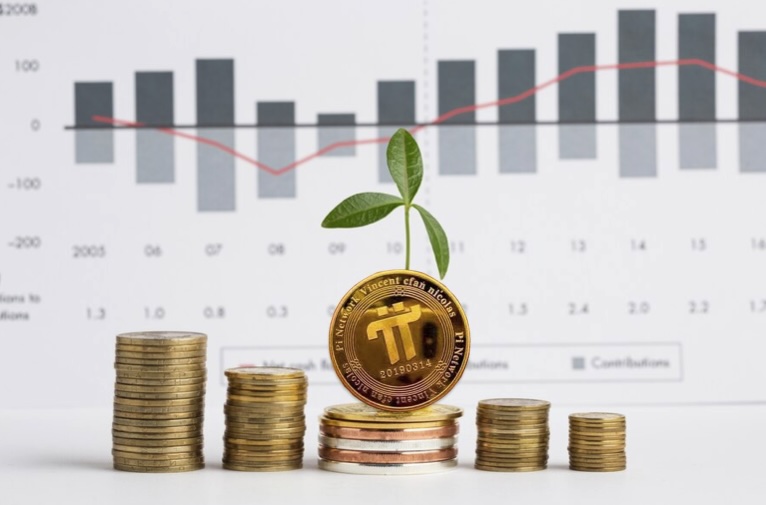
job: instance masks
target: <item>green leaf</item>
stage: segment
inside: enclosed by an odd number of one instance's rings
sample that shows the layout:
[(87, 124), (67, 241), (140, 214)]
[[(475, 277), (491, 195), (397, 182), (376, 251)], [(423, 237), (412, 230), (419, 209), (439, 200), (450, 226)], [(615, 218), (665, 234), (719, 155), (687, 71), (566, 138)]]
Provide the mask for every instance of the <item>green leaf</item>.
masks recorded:
[(347, 198), (330, 211), (323, 221), (322, 226), (326, 228), (350, 228), (368, 225), (384, 218), (397, 207), (404, 205), (404, 201), (398, 197), (380, 193), (360, 193)]
[(417, 209), (421, 216), (425, 225), (434, 254), (441, 279), (445, 277), (449, 264), (450, 256), (448, 239), (442, 227), (433, 215), (417, 204), (412, 206)]
[(423, 175), (423, 163), (420, 151), (417, 143), (411, 134), (405, 129), (400, 128), (392, 136), (387, 147), (387, 162), (390, 173), (397, 186), (402, 197), (407, 205), (411, 204), (421, 184)]

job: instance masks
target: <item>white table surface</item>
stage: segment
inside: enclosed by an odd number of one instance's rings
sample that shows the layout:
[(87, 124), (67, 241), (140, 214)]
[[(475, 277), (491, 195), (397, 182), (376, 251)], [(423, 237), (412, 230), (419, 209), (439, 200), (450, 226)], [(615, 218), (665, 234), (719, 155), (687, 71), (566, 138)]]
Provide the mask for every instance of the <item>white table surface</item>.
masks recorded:
[[(461, 426), (459, 468), (445, 473), (421, 476), (357, 476), (318, 471), (315, 458), (316, 422), (309, 423), (305, 464), (302, 470), (277, 473), (244, 473), (222, 470), (220, 462), (223, 426), (222, 416), (209, 411), (205, 426), (207, 467), (201, 471), (179, 474), (132, 474), (111, 469), (110, 443), (111, 410), (0, 410), (0, 505), (77, 503), (82, 504), (296, 504), (345, 503), (398, 505), (444, 503), (454, 504), (499, 503), (510, 505), (526, 503), (648, 504), (679, 503), (741, 504), (766, 503), (766, 405), (736, 406), (636, 407), (610, 408), (626, 414), (628, 421), (628, 470), (621, 473), (585, 473), (570, 471), (566, 463), (567, 413), (592, 409), (554, 408), (551, 412), (551, 444), (549, 470), (530, 473), (491, 473), (472, 469), (475, 438), (473, 411), (467, 411)], [(312, 421), (318, 412), (308, 412)]]

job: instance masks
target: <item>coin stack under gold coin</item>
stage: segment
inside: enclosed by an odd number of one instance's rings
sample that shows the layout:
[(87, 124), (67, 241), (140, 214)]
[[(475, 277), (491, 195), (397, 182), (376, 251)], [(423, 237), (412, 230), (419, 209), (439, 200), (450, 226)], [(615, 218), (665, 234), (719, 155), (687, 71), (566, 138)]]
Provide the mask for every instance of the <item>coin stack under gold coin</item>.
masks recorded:
[(626, 421), (624, 415), (612, 413), (578, 413), (569, 415), (569, 443), (570, 465), (571, 470), (598, 472), (619, 471), (626, 469)]
[(478, 434), (475, 465), (477, 469), (489, 471), (534, 471), (547, 468), (549, 435), (548, 418), (550, 403), (542, 400), (503, 398), (479, 401), (477, 412), (477, 428)]
[(305, 427), (304, 407), (307, 399), (307, 378), (302, 370), (290, 368), (268, 367), (243, 367), (225, 370), (229, 383), (224, 409), (226, 424), (224, 443), (223, 467), (230, 470), (249, 471), (277, 471), (298, 469), (302, 467)]
[(458, 418), (463, 415), (461, 408), (438, 404), (410, 412), (394, 412), (382, 411), (360, 403), (328, 407), (320, 418), (319, 453), (319, 465), (321, 469), (343, 473), (387, 475), (435, 473), (455, 467), (457, 463), (457, 437), (459, 429)]
[(118, 335), (116, 343), (116, 374), (113, 427), (113, 463), (115, 469), (138, 472), (181, 472), (204, 468), (203, 445), (203, 426), (206, 371), (206, 335), (200, 333), (180, 332), (144, 332)]

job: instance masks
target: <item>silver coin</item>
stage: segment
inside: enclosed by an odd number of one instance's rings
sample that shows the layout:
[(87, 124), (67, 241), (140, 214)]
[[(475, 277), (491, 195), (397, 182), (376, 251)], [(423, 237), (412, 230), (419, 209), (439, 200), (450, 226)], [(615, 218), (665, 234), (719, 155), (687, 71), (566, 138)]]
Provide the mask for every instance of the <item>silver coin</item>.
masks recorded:
[(449, 470), (457, 466), (457, 459), (452, 459), (443, 461), (423, 463), (391, 464), (372, 464), (340, 462), (333, 461), (320, 458), (318, 461), (319, 468), (323, 470), (350, 474), (373, 475), (409, 475), (437, 473)]
[(389, 452), (396, 453), (416, 451), (426, 451), (443, 449), (453, 447), (457, 442), (457, 437), (447, 437), (417, 440), (383, 441), (349, 439), (319, 435), (318, 440), (322, 446), (338, 449), (371, 452)]

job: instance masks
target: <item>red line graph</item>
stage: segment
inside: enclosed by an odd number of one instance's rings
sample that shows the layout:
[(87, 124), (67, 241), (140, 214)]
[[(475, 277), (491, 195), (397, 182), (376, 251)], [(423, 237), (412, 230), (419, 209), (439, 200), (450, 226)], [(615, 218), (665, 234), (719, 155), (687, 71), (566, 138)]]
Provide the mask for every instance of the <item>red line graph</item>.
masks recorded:
[[(702, 59), (682, 59), (678, 60), (650, 61), (575, 67), (559, 75), (517, 95), (497, 100), (462, 107), (451, 110), (437, 117), (431, 122), (414, 127), (409, 130), (413, 135), (430, 126), (437, 125), (457, 116), (488, 108), (500, 107), (520, 102), (554, 85), (579, 74), (611, 70), (622, 70), (676, 66), (696, 66), (729, 76), (751, 85), (766, 88), (766, 81), (754, 78), (716, 65)], [(387, 143), (389, 138), (385, 137), (336, 142), (282, 167), (272, 167), (214, 140), (173, 129), (160, 127), (155, 129), (163, 133), (190, 140), (213, 147), (227, 153), (236, 158), (274, 175), (281, 175), (333, 150), (360, 145)], [(125, 127), (146, 127), (145, 123), (95, 115), (91, 117), (96, 122)]]

